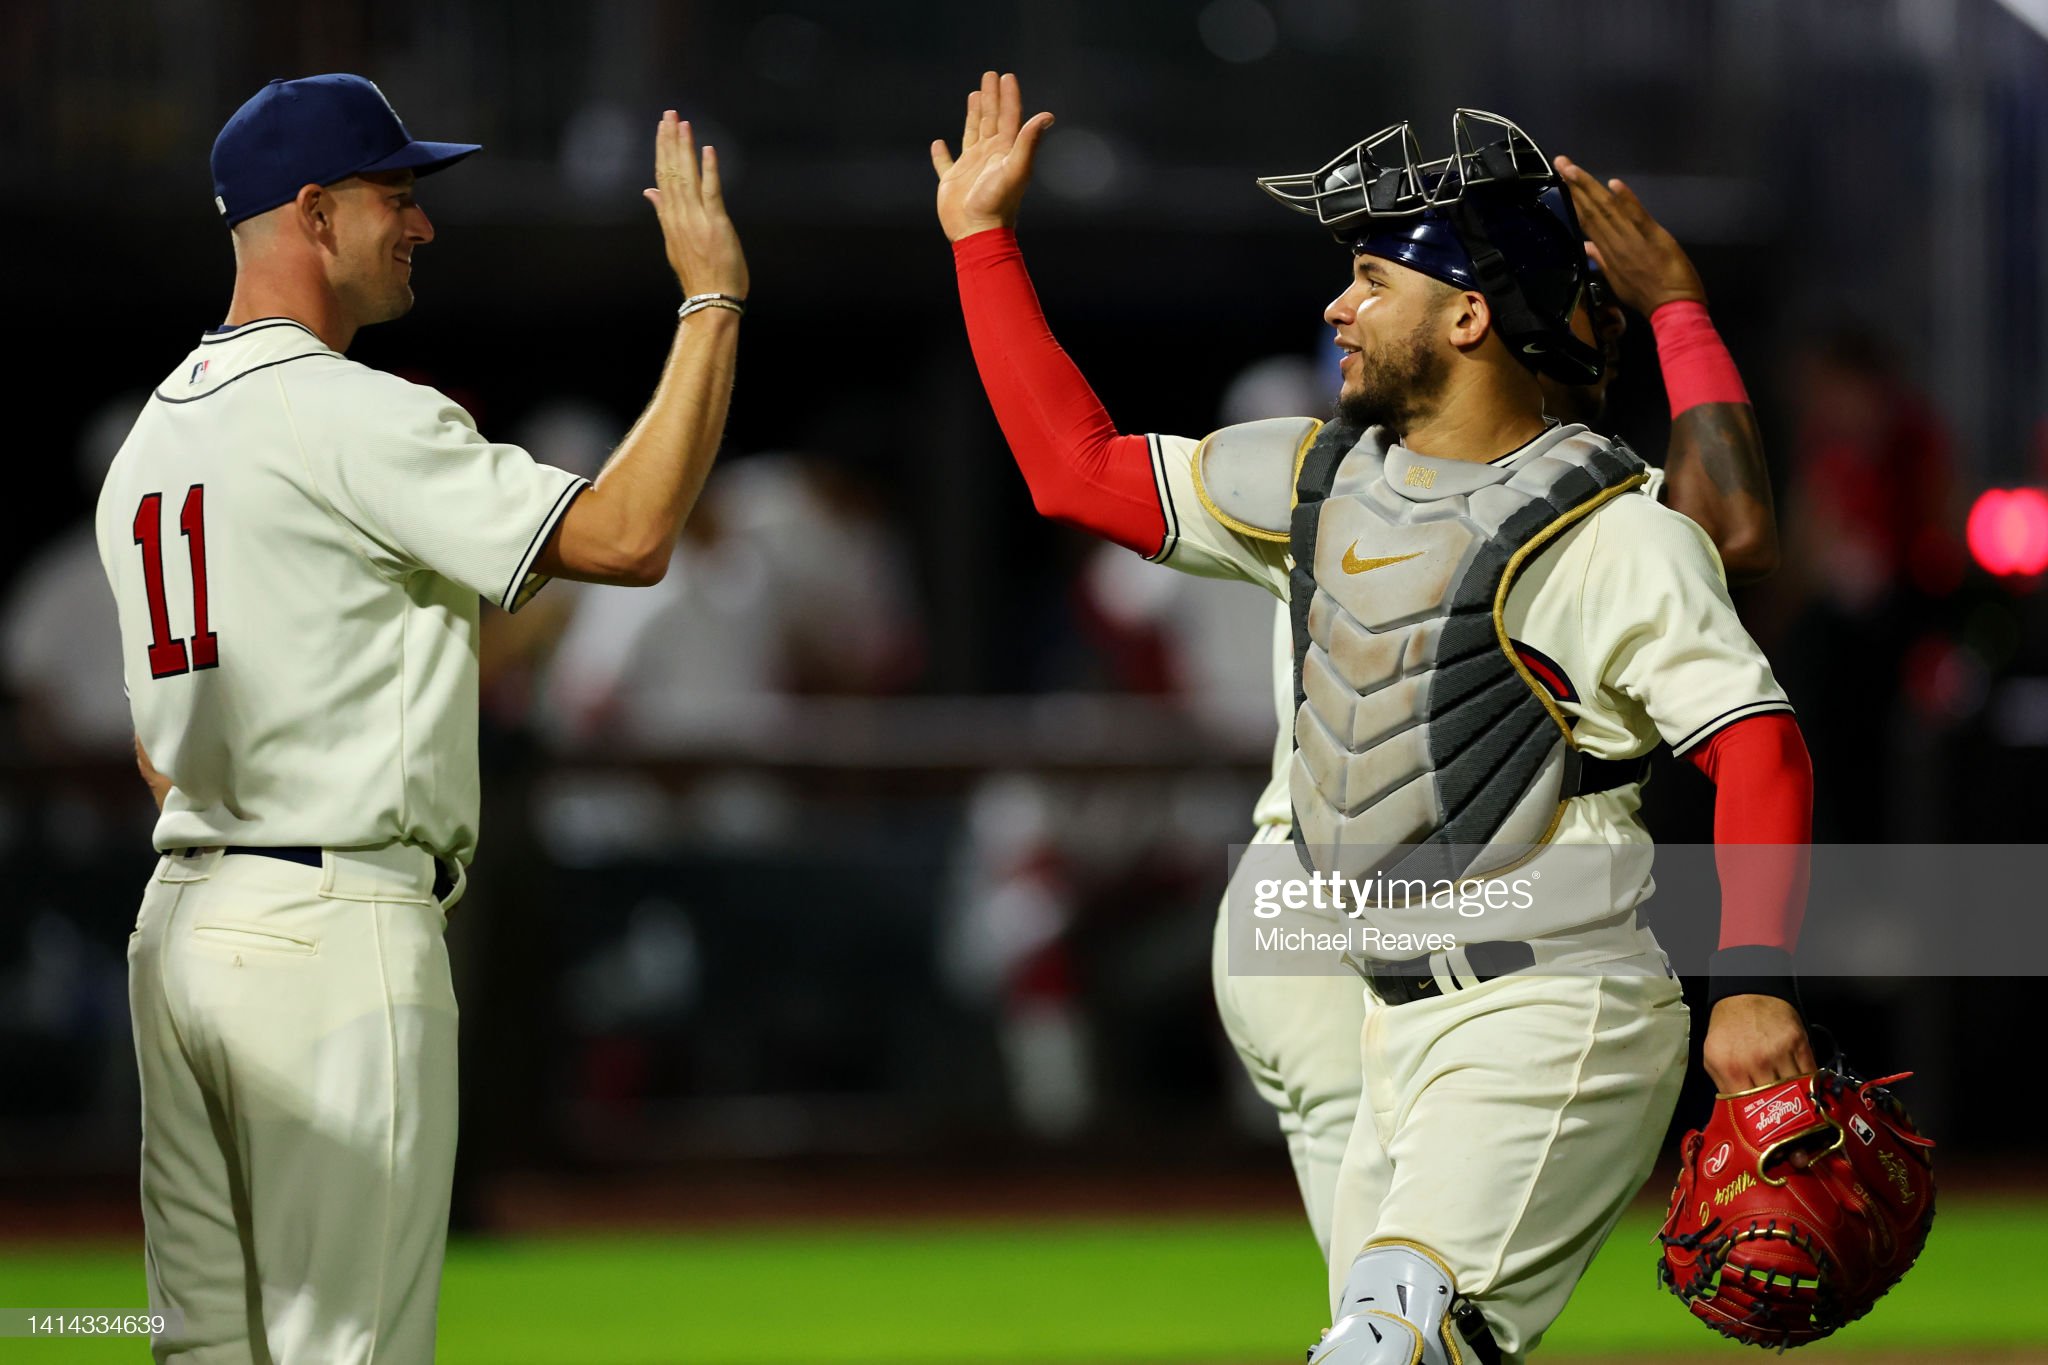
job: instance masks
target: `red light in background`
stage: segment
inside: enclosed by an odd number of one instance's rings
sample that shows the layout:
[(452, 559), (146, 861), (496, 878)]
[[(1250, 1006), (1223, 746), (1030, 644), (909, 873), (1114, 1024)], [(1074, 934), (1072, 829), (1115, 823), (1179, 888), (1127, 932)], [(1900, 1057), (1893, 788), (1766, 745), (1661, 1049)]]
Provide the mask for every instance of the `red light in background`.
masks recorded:
[(2048, 494), (2038, 489), (2026, 488), (2009, 490), (1991, 489), (1979, 496), (1969, 513), (1965, 535), (1973, 558), (1985, 571), (2002, 575), (2037, 575), (2048, 570)]

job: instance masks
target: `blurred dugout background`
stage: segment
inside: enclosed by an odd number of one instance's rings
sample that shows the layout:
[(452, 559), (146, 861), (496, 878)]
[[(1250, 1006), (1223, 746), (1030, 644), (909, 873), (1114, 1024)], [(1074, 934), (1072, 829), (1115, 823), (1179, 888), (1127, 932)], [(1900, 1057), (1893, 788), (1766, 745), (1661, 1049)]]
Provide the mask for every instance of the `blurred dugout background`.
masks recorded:
[[(928, 139), (957, 139), (963, 96), (985, 64), (1019, 71), (1031, 107), (1057, 111), (1023, 241), (1054, 326), (1125, 429), (1182, 432), (1327, 403), (1323, 302), (1341, 285), (1341, 257), (1253, 190), (1254, 174), (1309, 168), (1369, 130), (1411, 116), (1431, 147), (1457, 103), (1501, 110), (1601, 175), (1622, 174), (1693, 251), (1768, 434), (1787, 560), (1743, 605), (1790, 686), (1816, 753), (1824, 839), (2036, 842), (2048, 773), (2048, 505), (2013, 499), (1979, 529), (1993, 575), (1966, 546), (1966, 517), (1983, 491), (2048, 484), (2048, 16), (2039, 0), (1369, 3), (1311, 0), (1130, 4), (268, 2), (15, 1), (0, 9), (0, 206), (9, 227), (17, 513), (0, 553), (6, 736), (0, 791), (0, 1208), (97, 1193), (128, 1210), (137, 1126), (122, 952), (150, 855), (148, 799), (129, 766), (113, 617), (89, 533), (99, 475), (148, 389), (226, 307), (232, 261), (209, 201), (206, 150), (223, 119), (266, 79), (347, 68), (373, 76), (418, 135), (482, 140), (487, 153), (422, 189), (440, 236), (421, 256), (414, 315), (360, 337), (355, 357), (438, 385), (543, 460), (593, 470), (634, 416), (670, 333), (674, 289), (639, 192), (658, 111), (677, 106), (720, 148), (756, 282), (724, 458), (665, 584), (641, 594), (558, 585), (486, 636), (486, 828), (477, 875), (449, 930), (465, 1013), (463, 1222), (488, 1226), (524, 1200), (686, 1172), (694, 1207), (733, 1189), (886, 1207), (998, 1167), (1019, 1180), (1193, 1170), (1285, 1206), (1286, 1162), (1215, 1024), (1207, 977), (1214, 903), (1271, 753), (1270, 604), (1252, 589), (1185, 580), (1036, 520), (975, 380), (931, 203)], [(2039, 1099), (1957, 1104), (2034, 1021), (2029, 981), (1815, 982), (1811, 994), (1868, 1063), (1923, 1068), (1915, 1099), (1950, 1153), (1996, 1170), (2041, 1154)], [(1665, 418), (1647, 326), (1636, 325), (1611, 424), (1656, 459)], [(1667, 763), (1651, 793), (1660, 838), (1709, 838), (1707, 784)], [(855, 1172), (906, 1172), (880, 1192)]]

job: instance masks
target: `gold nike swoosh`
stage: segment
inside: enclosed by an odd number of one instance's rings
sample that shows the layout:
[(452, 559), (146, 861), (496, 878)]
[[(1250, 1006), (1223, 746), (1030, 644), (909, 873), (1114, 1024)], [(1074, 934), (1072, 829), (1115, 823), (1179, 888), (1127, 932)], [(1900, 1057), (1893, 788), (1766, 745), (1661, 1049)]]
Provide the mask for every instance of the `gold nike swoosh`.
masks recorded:
[(1419, 551), (1404, 555), (1361, 559), (1356, 556), (1356, 541), (1346, 551), (1342, 559), (1342, 569), (1347, 574), (1358, 574), (1415, 558), (1425, 552)]

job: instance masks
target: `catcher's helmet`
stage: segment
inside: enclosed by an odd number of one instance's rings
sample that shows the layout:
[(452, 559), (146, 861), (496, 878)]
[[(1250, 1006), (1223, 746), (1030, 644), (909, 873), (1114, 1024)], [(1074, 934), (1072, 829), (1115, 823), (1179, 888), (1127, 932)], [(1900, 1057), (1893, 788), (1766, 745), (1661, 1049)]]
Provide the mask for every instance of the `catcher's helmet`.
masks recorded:
[(1424, 163), (1409, 123), (1394, 124), (1345, 150), (1315, 173), (1259, 178), (1258, 185), (1282, 205), (1315, 217), (1356, 253), (1381, 256), (1487, 298), (1503, 340), (1525, 365), (1570, 384), (1591, 384), (1601, 376), (1601, 355), (1570, 334), (1571, 319), (1589, 272), (1582, 239), (1568, 191), (1533, 140), (1510, 120), (1483, 111), (1460, 109), (1453, 114), (1453, 155)]

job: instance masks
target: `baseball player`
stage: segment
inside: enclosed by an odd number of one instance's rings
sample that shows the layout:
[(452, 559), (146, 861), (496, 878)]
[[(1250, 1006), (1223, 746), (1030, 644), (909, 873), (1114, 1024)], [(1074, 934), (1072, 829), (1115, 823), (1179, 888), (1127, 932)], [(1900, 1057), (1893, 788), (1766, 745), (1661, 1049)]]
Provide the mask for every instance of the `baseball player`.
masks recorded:
[[(970, 335), (1012, 447), (1061, 448), (1065, 497), (1033, 492), (1053, 515), (1093, 501), (1132, 530), (1155, 508), (1162, 531), (1139, 550), (1185, 571), (1261, 582), (1283, 600), (1308, 597), (1282, 645), (1307, 688), (1288, 697), (1289, 803), (1312, 857), (1360, 844), (1420, 842), (1443, 809), (1389, 808), (1356, 764), (1401, 762), (1363, 717), (1375, 685), (1363, 656), (1326, 638), (1343, 621), (1354, 645), (1391, 619), (1428, 620), (1444, 576), (1392, 571), (1429, 548), (1377, 553), (1442, 532), (1417, 531), (1507, 480), (1548, 496), (1566, 460), (1605, 471), (1556, 485), (1600, 496), (1569, 514), (1504, 592), (1500, 657), (1566, 739), (1480, 763), (1482, 806), (1526, 817), (1549, 792), (1555, 817), (1514, 831), (1522, 842), (1641, 844), (1635, 759), (1662, 737), (1719, 782), (1717, 836), (1728, 842), (1803, 843), (1811, 777), (1787, 703), (1728, 605), (1718, 566), (1701, 529), (1638, 495), (1648, 471), (1580, 427), (1544, 424), (1544, 393), (1530, 362), (1579, 385), (1600, 379), (1599, 352), (1568, 331), (1585, 261), (1554, 207), (1532, 197), (1555, 173), (1500, 189), (1512, 271), (1483, 288), (1451, 213), (1405, 204), (1405, 230), (1356, 234), (1356, 280), (1326, 313), (1347, 353), (1341, 420), (1231, 428), (1199, 444), (1170, 437), (1122, 438), (1045, 330), (1008, 234), (1046, 115), (1024, 123), (1014, 81), (989, 78), (971, 99), (960, 159), (935, 144), (941, 220), (956, 245)], [(1661, 952), (1633, 920), (1646, 874), (1602, 906), (1564, 905), (1550, 924), (1525, 917), (1516, 937), (1374, 968), (1363, 1004), (1365, 1104), (1336, 1181), (1330, 1262), (1336, 1324), (1317, 1360), (1516, 1358), (1534, 1346), (1653, 1159), (1682, 1075), (1687, 1017)], [(1728, 898), (1706, 1059), (1716, 1081), (1731, 1089), (1813, 1068), (1787, 982), (1802, 883), (1756, 877)], [(1315, 176), (1272, 187), (1319, 210), (1357, 191), (1371, 139)], [(1294, 981), (1296, 1019), (1269, 1010), (1266, 1049), (1280, 1052), (1320, 1033), (1323, 986)], [(1534, 975), (1531, 967), (1571, 956), (1600, 965), (1599, 976)], [(1426, 750), (1404, 794), (1439, 784)], [(1518, 172), (1534, 145), (1503, 123)], [(1373, 225), (1365, 200), (1337, 228)], [(1307, 1095), (1282, 1105), (1283, 1121), (1314, 1106)]]
[(96, 510), (99, 553), (117, 604), (138, 760), (162, 810), (153, 841), (163, 855), (144, 895), (130, 950), (130, 996), (144, 1110), (141, 1184), (151, 1307), (173, 1323), (152, 1345), (160, 1362), (431, 1360), (455, 1144), (456, 1010), (441, 932), (478, 845), (477, 626), (483, 599), (516, 611), (552, 576), (635, 586), (658, 580), (711, 464), (723, 425), (749, 273), (722, 199), (716, 157), (671, 110), (659, 122), (652, 203), (686, 304), (653, 400), (593, 484), (484, 437), (446, 396), (346, 359), (357, 330), (407, 313), (417, 250), (435, 237), (415, 183), (480, 149), (413, 139), (375, 85), (358, 75), (333, 74), (268, 84), (228, 119), (211, 152), (215, 203), (233, 239), (237, 278), (227, 314), (160, 382), (107, 475)]
[[(1664, 471), (1651, 471), (1649, 488), (1709, 530), (1732, 581), (1753, 581), (1771, 572), (1776, 560), (1775, 520), (1757, 425), (1739, 374), (1706, 313), (1703, 284), (1683, 250), (1618, 180), (1605, 185), (1559, 157), (1612, 295), (1652, 321), (1669, 396), (1673, 423)], [(1046, 344), (1018, 350), (1011, 336), (1051, 340), (1008, 226), (963, 232), (960, 175), (941, 196), (942, 221), (955, 243), (961, 290), (978, 363), (1032, 494), (1046, 513), (1153, 559), (1164, 557), (1169, 507), (1157, 495), (1149, 436), (1111, 436), (1124, 455), (1110, 460), (1094, 443), (1112, 428), (1105, 414), (1077, 430), (1081, 440), (1046, 439), (1047, 430), (1020, 398), (1086, 388), (1062, 352)], [(1362, 1090), (1357, 1041), (1363, 1017), (1362, 995), (1342, 978), (1233, 975), (1226, 970), (1223, 914), (1218, 909), (1213, 978), (1220, 1018), (1256, 1089), (1276, 1110), (1313, 1232), (1327, 1256), (1336, 1177)], [(1285, 602), (1276, 605), (1272, 654), (1277, 732), (1272, 777), (1253, 809), (1254, 842), (1285, 843), (1293, 838), (1289, 784), (1294, 706), (1291, 630)], [(1600, 343), (1605, 363), (1599, 380), (1575, 386), (1541, 375), (1547, 409), (1564, 420), (1600, 427), (1626, 321), (1611, 301), (1590, 292), (1573, 325), (1584, 341)], [(1030, 175), (1030, 157), (1049, 116), (1018, 131), (997, 217), (1011, 223)], [(970, 102), (984, 116), (992, 110), (1019, 109), (1013, 78), (989, 74)], [(1009, 380), (1012, 355), (1046, 363), (1025, 385)], [(978, 119), (966, 136), (983, 145)]]

